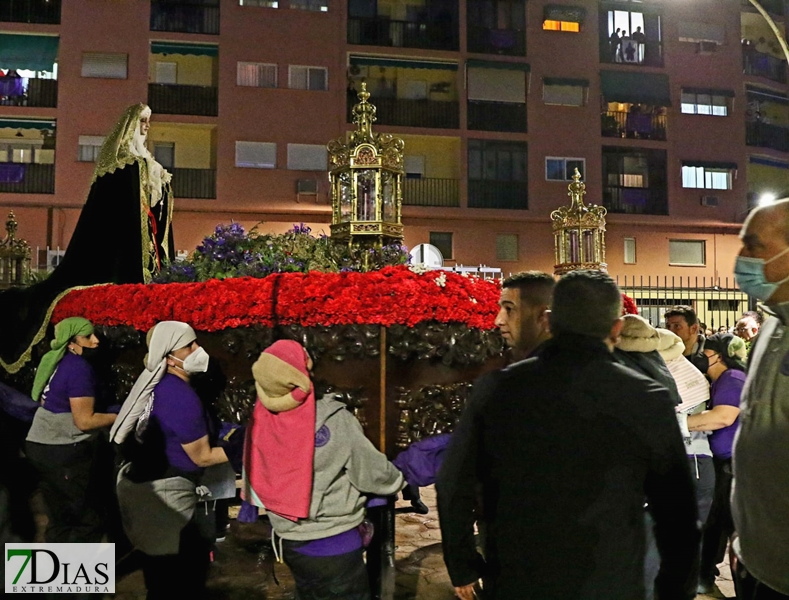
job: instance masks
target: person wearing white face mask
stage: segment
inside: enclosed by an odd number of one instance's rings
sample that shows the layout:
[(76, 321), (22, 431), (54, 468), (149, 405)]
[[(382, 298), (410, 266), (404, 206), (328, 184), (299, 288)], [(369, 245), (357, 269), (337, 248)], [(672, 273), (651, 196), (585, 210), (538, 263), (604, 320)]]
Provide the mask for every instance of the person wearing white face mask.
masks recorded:
[(741, 231), (742, 248), (735, 263), (735, 276), (741, 290), (765, 302), (764, 311), (775, 318), (766, 320), (750, 353), (747, 377), (741, 398), (740, 427), (734, 442), (732, 514), (738, 536), (732, 544), (738, 560), (734, 568), (737, 597), (752, 600), (789, 598), (789, 492), (789, 342), (786, 329), (789, 322), (789, 199), (752, 211)]

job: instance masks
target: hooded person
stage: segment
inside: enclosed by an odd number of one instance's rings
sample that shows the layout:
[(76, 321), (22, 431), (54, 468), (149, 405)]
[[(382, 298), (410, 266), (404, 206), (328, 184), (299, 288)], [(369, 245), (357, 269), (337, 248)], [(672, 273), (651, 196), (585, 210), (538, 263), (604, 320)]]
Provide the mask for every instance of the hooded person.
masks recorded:
[(265, 350), (252, 367), (258, 398), (246, 434), (242, 496), (247, 502), (266, 509), (272, 525), (272, 543), (279, 561), (285, 561), (293, 573), (299, 598), (306, 600), (333, 598), (348, 600), (367, 600), (371, 596), (363, 556), (362, 535), (359, 528), (365, 516), (365, 495), (394, 495), (406, 485), (403, 476), (365, 436), (359, 423), (343, 403), (333, 400), (330, 393), (316, 400), (310, 376), (312, 361), (302, 345), (292, 340), (279, 340)]
[(147, 334), (148, 352), (144, 359), (145, 369), (138, 378), (122, 407), (111, 433), (111, 441), (121, 445), (121, 453), (128, 462), (120, 470), (116, 487), (124, 529), (131, 543), (144, 554), (143, 569), (148, 598), (199, 597), (203, 594), (215, 531), (212, 524), (210, 533), (197, 517), (196, 505), (211, 494), (201, 483), (205, 468), (229, 461), (222, 447), (212, 447), (209, 440), (208, 417), (198, 396), (189, 384), (190, 375), (207, 371), (209, 356), (197, 343), (194, 330), (186, 323), (166, 320), (154, 326)]
[(152, 156), (145, 145), (151, 114), (150, 108), (143, 104), (135, 104), (127, 108), (102, 145), (96, 163), (89, 193), (63, 258), (54, 270), (44, 281), (26, 288), (14, 288), (0, 292), (0, 313), (5, 316), (4, 334), (0, 339), (0, 366), (13, 374), (31, 359), (32, 347), (44, 337), (53, 306), (71, 288), (107, 283), (149, 283), (165, 261), (173, 257), (171, 176)]

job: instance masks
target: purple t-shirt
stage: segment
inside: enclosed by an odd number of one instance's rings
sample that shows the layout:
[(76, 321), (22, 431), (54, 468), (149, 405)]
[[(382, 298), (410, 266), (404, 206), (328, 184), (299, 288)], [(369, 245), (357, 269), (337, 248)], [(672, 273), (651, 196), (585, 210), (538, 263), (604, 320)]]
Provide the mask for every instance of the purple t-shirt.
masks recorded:
[[(711, 393), (711, 406), (727, 405), (740, 408), (740, 400), (746, 377), (744, 372), (734, 369), (728, 369), (712, 384)], [(732, 425), (712, 432), (709, 439), (710, 445), (714, 456), (718, 458), (730, 458), (732, 454), (732, 446), (739, 423), (739, 415)]]
[(70, 398), (95, 397), (95, 376), (91, 365), (81, 356), (67, 352), (57, 365), (56, 371), (42, 393), (42, 402), (45, 409), (55, 414), (71, 413)]
[(150, 419), (159, 426), (165, 441), (165, 454), (170, 466), (185, 471), (197, 471), (201, 468), (191, 460), (183, 449), (181, 445), (192, 443), (208, 434), (206, 418), (200, 399), (188, 383), (176, 376), (168, 373), (162, 379), (154, 389), (154, 403)]

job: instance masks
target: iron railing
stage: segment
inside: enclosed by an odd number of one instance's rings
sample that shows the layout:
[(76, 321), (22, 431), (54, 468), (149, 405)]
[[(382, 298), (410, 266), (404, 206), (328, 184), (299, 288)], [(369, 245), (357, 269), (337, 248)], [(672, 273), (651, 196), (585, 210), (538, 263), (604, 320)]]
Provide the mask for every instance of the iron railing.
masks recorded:
[(635, 300), (640, 315), (650, 321), (653, 326), (665, 327), (665, 312), (675, 305), (690, 305), (695, 311), (699, 320), (714, 332), (721, 326), (731, 329), (739, 319), (742, 313), (755, 308), (755, 301), (738, 289), (733, 278), (684, 277), (616, 276), (616, 282), (621, 291)]
[(206, 34), (219, 34), (220, 20), (220, 13), (219, 0), (201, 2), (184, 0), (152, 0), (151, 7), (150, 30), (155, 31), (161, 31)]
[(614, 213), (661, 215), (668, 215), (667, 193), (665, 189), (643, 188), (616, 186), (603, 186), (603, 204), (609, 212)]
[(468, 208), (477, 208), (516, 209), (523, 210), (528, 209), (528, 182), (512, 181), (468, 180)]
[[(377, 107), (376, 122), (382, 125), (387, 125), (411, 127), (423, 127), (449, 129), (459, 129), (459, 105), (457, 101), (410, 100), (398, 98), (372, 97), (369, 101)], [(347, 117), (348, 123), (352, 122), (352, 108), (358, 101), (355, 96), (348, 95)]]
[(216, 199), (216, 169), (173, 168), (172, 173), (172, 185), (173, 196), (177, 198), (212, 199)]
[(469, 100), (467, 105), (468, 129), (473, 130), (509, 132), (527, 132), (527, 111), (525, 103), (512, 103)]
[[(648, 40), (642, 43), (637, 43), (633, 42), (633, 47), (636, 51), (631, 60), (622, 51), (621, 45), (614, 49), (609, 38), (600, 36), (600, 61), (604, 63), (613, 63), (626, 65), (662, 67), (664, 62), (663, 57), (663, 46), (661, 41), (652, 41)], [(643, 56), (639, 55), (643, 52)]]
[(467, 30), (467, 48), (469, 52), (514, 56), (525, 56), (525, 31), (514, 29), (493, 29), (469, 23)]
[(783, 83), (787, 83), (787, 64), (785, 60), (755, 50), (751, 48), (743, 48), (742, 52), (743, 58), (743, 72), (747, 75), (763, 77), (772, 81)]
[(148, 104), (154, 113), (208, 116), (218, 116), (218, 88), (209, 86), (203, 86), (151, 83), (148, 87)]
[[(36, 78), (28, 80), (27, 88), (21, 85), (19, 89), (13, 92), (5, 89), (0, 90), (0, 94), (7, 93), (7, 95), (0, 95), (0, 106), (57, 107), (58, 82), (54, 79), (41, 79)], [(25, 80), (19, 79), (20, 82)]]
[(756, 121), (758, 122), (746, 122), (746, 145), (773, 149), (785, 152), (789, 152), (789, 128), (765, 123)]
[(449, 207), (459, 207), (459, 181), (455, 179), (433, 178), (406, 178), (404, 182), (403, 199), (403, 205), (420, 206)]
[(25, 163), (7, 163), (0, 163), (0, 193), (55, 194), (55, 164)]
[(29, 23), (52, 24), (59, 24), (61, 19), (61, 0), (2, 0), (0, 3), (0, 22), (14, 22)]
[(451, 19), (444, 22), (434, 21), (398, 21), (383, 17), (362, 18), (358, 17), (349, 17), (347, 25), (347, 39), (349, 44), (444, 50), (458, 50), (458, 30), (457, 21)]
[(601, 116), (601, 135), (607, 137), (614, 137), (657, 140), (666, 140), (666, 127), (667, 119), (666, 115), (662, 115), (647, 113), (632, 113), (620, 111), (602, 111)]

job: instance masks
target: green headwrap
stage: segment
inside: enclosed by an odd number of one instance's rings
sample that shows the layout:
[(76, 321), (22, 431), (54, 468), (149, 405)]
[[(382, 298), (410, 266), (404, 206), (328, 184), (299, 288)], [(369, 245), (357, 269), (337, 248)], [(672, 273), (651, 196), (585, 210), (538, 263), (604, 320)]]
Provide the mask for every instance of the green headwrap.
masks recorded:
[(81, 317), (71, 317), (63, 320), (55, 325), (55, 337), (50, 344), (52, 349), (43, 356), (36, 373), (31, 395), (34, 400), (38, 401), (43, 391), (56, 369), (58, 364), (65, 354), (68, 344), (74, 336), (89, 336), (93, 334), (94, 328), (91, 322)]

